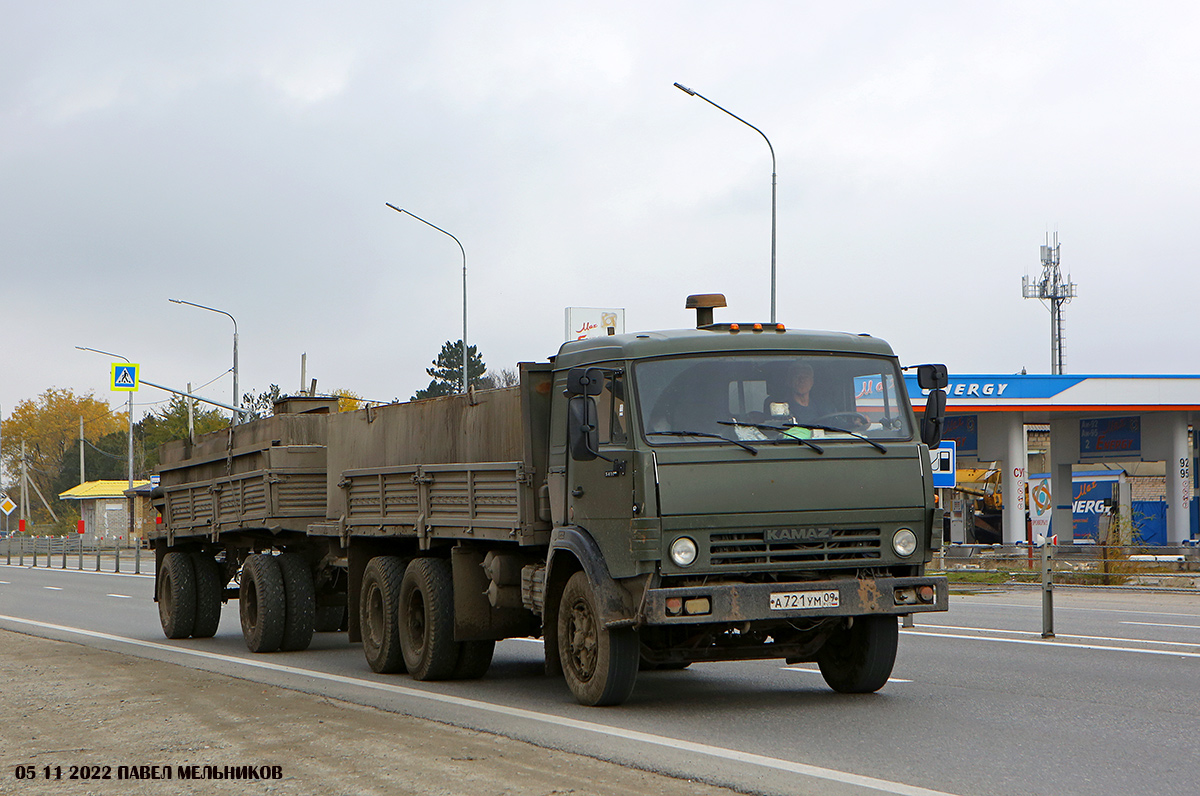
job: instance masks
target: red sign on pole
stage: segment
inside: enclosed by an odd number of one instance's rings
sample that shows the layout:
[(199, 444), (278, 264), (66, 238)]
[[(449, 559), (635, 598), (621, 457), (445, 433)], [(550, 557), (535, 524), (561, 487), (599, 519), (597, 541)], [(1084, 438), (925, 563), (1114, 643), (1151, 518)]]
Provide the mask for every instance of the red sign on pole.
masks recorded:
[(25, 532), (26, 524), (26, 519), (19, 519), (19, 532), (23, 534)]
[(77, 523), (77, 530), (78, 534), (85, 534), (85, 525), (84, 520), (80, 519)]

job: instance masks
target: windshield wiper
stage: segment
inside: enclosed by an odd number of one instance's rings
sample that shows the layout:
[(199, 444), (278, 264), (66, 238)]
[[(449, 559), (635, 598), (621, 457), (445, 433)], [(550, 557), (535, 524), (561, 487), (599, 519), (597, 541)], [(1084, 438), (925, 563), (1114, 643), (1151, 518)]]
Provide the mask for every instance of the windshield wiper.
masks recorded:
[(788, 438), (804, 444), (808, 446), (820, 454), (824, 454), (824, 449), (809, 439), (788, 435), (785, 433), (796, 426), (784, 426), (732, 420), (730, 421), (717, 421), (719, 424), (740, 427), (749, 427), (764, 430), (770, 430), (784, 433)]
[(883, 453), (887, 453), (887, 449), (884, 446), (872, 439), (847, 429), (818, 424), (798, 423), (788, 424), (792, 428), (798, 427), (802, 428), (820, 430), (838, 433), (845, 433), (867, 442)]
[(668, 431), (648, 431), (647, 435), (687, 436), (713, 438), (734, 444), (748, 451), (753, 455), (758, 455), (758, 450), (737, 440), (728, 438), (718, 434), (708, 432), (694, 431), (670, 430)]

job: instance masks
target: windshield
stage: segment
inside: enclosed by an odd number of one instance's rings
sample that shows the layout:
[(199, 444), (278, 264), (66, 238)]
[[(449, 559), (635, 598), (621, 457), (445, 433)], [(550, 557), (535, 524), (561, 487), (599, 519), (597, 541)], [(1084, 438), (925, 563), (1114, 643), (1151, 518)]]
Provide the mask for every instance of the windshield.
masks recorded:
[[(642, 361), (634, 365), (642, 426), (650, 444), (705, 442), (704, 436), (714, 434), (752, 444), (760, 442), (794, 443), (814, 439), (853, 441), (858, 438), (901, 440), (912, 439), (911, 412), (900, 384), (899, 371), (893, 359), (850, 355), (749, 354), (745, 355), (698, 356)], [(688, 439), (686, 432), (696, 432), (696, 439)]]

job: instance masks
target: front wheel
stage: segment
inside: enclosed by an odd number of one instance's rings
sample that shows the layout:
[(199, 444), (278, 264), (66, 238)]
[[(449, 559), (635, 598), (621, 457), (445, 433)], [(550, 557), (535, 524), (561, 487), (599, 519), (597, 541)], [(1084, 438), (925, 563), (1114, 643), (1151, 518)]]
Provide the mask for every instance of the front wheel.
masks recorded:
[(898, 646), (898, 625), (895, 617), (887, 615), (852, 616), (850, 626), (839, 629), (825, 644), (818, 653), (817, 660), (821, 673), (829, 686), (840, 693), (872, 693), (883, 687), (892, 673)]
[(558, 618), (558, 643), (563, 670), (568, 686), (579, 703), (590, 706), (618, 705), (624, 702), (632, 692), (637, 676), (640, 659), (640, 645), (636, 631), (630, 628), (607, 629), (603, 626), (592, 587), (585, 572), (580, 571), (571, 576), (562, 593)]

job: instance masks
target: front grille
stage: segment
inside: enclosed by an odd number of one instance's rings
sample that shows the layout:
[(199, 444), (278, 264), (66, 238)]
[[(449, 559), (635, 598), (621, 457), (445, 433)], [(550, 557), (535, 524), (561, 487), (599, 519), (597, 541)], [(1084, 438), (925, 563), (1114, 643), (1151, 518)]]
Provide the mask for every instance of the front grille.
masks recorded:
[(841, 565), (850, 563), (879, 561), (881, 554), (881, 532), (879, 528), (835, 529), (827, 540), (807, 542), (787, 541), (765, 541), (765, 530), (720, 532), (710, 534), (710, 563), (714, 568), (727, 567), (743, 567), (747, 565), (786, 565), (831, 563)]

